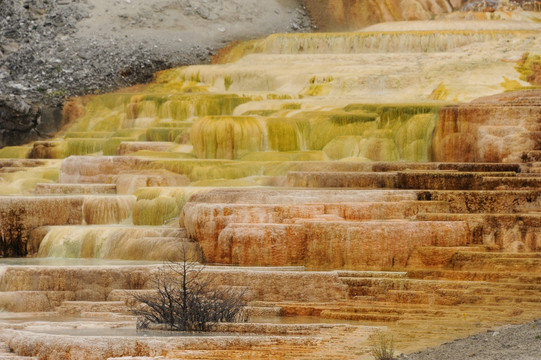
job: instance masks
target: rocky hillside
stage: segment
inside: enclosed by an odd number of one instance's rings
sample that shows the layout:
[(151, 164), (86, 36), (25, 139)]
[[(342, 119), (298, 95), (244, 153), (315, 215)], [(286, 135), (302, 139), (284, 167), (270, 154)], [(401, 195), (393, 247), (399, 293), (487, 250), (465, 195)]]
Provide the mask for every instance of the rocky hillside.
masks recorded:
[(0, 147), (28, 142), (56, 131), (61, 121), (60, 108), (64, 100), (69, 96), (104, 92), (150, 80), (156, 71), (175, 66), (207, 62), (215, 51), (231, 41), (263, 36), (276, 32), (311, 31), (310, 22), (298, 0), (213, 0), (209, 1), (183, 0), (160, 0), (154, 1), (134, 0), (3, 0), (0, 9)]

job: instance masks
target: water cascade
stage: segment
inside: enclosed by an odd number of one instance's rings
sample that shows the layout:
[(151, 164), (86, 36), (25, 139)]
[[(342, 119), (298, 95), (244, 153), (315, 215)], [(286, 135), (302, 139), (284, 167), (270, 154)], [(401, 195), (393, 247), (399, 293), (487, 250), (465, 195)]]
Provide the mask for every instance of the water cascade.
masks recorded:
[(88, 197), (83, 203), (83, 207), (82, 209), (85, 223), (89, 225), (100, 224), (117, 224), (128, 218), (130, 215), (135, 202), (135, 196), (116, 196), (111, 198), (103, 197)]
[(225, 159), (238, 159), (248, 152), (256, 152), (264, 149), (263, 140), (262, 127), (258, 120), (252, 117), (206, 117), (198, 120), (194, 125), (191, 131), (190, 141), (194, 146), (194, 152), (198, 158)]
[(53, 227), (43, 238), (38, 255), (40, 257), (73, 258), (121, 259), (128, 260), (156, 260), (161, 261), (166, 260), (177, 261), (181, 260), (180, 251), (187, 243), (190, 252), (197, 258), (201, 257), (199, 247), (196, 243), (191, 242), (187, 239), (183, 240), (182, 235), (178, 229), (160, 229), (129, 227), (63, 227)]
[(534, 31), (531, 26), (525, 25), (526, 29), (506, 30), (479, 30), (469, 29), (465, 30), (409, 31), (383, 31), (373, 32), (369, 29), (353, 33), (281, 34), (272, 35), (262, 40), (255, 40), (251, 42), (245, 42), (231, 48), (218, 62), (232, 62), (252, 53), (283, 54), (319, 54), (326, 53), (330, 54), (347, 53), (371, 53), (446, 52), (475, 43), (512, 38), (518, 35), (527, 35)]
[[(263, 359), (277, 350), (303, 358), (348, 358), (366, 353), (368, 334), (374, 330), (363, 325), (388, 326), (404, 353), (501, 324), (539, 318), (541, 229), (540, 102), (538, 56), (541, 52), (541, 27), (536, 21), (439, 21), (382, 24), (351, 33), (281, 34), (228, 46), (215, 59), (216, 64), (182, 67), (157, 73), (153, 82), (107, 94), (72, 99), (64, 108), (64, 129), (54, 137), (23, 146), (0, 149), (0, 251), (3, 256), (36, 257), (41, 260), (72, 259), (74, 266), (18, 266), (7, 259), (0, 272), (0, 306), (9, 311), (44, 311), (96, 321), (126, 319), (127, 291), (148, 291), (162, 261), (183, 259), (183, 250), (208, 267), (203, 272), (245, 294), (252, 314), (280, 321), (282, 315), (293, 321), (349, 321), (349, 325), (250, 324), (225, 329), (273, 336), (236, 336), (236, 345), (210, 337), (198, 341), (178, 340), (193, 347), (144, 348), (119, 337), (114, 340), (129, 348), (114, 356), (193, 357), (194, 349), (202, 359), (237, 357), (245, 345)], [(62, 336), (48, 335), (42, 340), (24, 331), (24, 323), (3, 337), (33, 343), (26, 354), (35, 355), (45, 339), (53, 354)], [(64, 348), (84, 352), (71, 336)]]
[(202, 187), (175, 187), (171, 188), (165, 187), (147, 187), (138, 189), (134, 194), (137, 198), (133, 212), (133, 223), (136, 225), (163, 225), (177, 218), (185, 204), (192, 195), (201, 192), (209, 191), (209, 189)]

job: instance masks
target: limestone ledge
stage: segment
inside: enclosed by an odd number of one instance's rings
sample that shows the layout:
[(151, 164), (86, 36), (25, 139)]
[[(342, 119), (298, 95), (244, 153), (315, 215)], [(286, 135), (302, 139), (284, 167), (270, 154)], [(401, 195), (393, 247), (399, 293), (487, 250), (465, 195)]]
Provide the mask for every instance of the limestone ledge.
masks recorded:
[[(117, 300), (118, 296), (116, 290), (132, 291), (153, 289), (152, 279), (160, 265), (149, 265), (147, 266), (67, 266), (63, 267), (45, 266), (36, 267), (28, 266), (4, 266), (0, 283), (0, 302), (7, 311), (49, 311), (65, 301), (98, 301)], [(324, 302), (341, 300), (345, 299), (346, 286), (340, 281), (338, 273), (333, 271), (325, 272), (296, 271), (283, 269), (243, 267), (245, 268), (206, 266), (201, 274), (211, 277), (213, 282), (221, 285), (246, 287), (249, 301), (291, 301)]]
[(273, 336), (264, 335), (260, 336), (220, 336), (164, 337), (103, 337), (99, 336), (87, 337), (78, 337), (62, 335), (50, 335), (43, 333), (38, 333), (10, 330), (6, 330), (3, 336), (14, 351), (21, 356), (36, 356), (44, 360), (63, 359), (74, 359), (97, 360), (128, 356), (161, 356), (181, 351), (211, 351), (226, 350), (230, 351), (277, 345), (294, 347), (299, 346), (307, 347), (314, 346), (321, 340), (317, 337)]
[(14, 257), (37, 253), (39, 245), (29, 242), (31, 231), (38, 227), (48, 225), (68, 225), (117, 223), (128, 217), (135, 202), (135, 196), (118, 196), (112, 197), (105, 195), (72, 195), (70, 196), (40, 196), (18, 197), (0, 197), (0, 223), (2, 227), (2, 240), (0, 244), (0, 254), (4, 257)]
[(440, 110), (440, 117), (435, 130), (432, 143), (433, 161), (484, 162), (519, 162), (523, 154), (537, 149), (540, 138), (538, 120), (541, 113), (541, 105), (539, 101), (541, 90), (524, 90), (510, 92), (481, 98), (464, 105), (445, 107)]

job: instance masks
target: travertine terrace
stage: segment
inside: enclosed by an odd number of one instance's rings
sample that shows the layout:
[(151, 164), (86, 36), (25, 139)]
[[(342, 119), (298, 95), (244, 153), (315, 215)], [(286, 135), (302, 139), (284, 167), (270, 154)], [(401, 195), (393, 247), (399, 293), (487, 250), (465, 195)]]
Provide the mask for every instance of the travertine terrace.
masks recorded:
[[(228, 47), (215, 60), (216, 64), (173, 69), (158, 73), (153, 83), (98, 96), (74, 99), (64, 108), (66, 127), (53, 139), (0, 150), (0, 190), (1, 254), (25, 259), (6, 259), (1, 267), (0, 290), (2, 351), (40, 359), (182, 358), (355, 359), (368, 358), (369, 335), (380, 328), (394, 335), (398, 352), (406, 353), (507, 323), (519, 323), (541, 317), (541, 141), (541, 90), (537, 90), (541, 37), (539, 21), (525, 21), (535, 13), (522, 13), (521, 22), (501, 11), (499, 20), (446, 20), (381, 24), (352, 33), (281, 34)], [(127, 311), (131, 291), (150, 291), (152, 275), (164, 260), (176, 260), (182, 246), (206, 265), (204, 272), (221, 284), (246, 289), (252, 317), (248, 324), (223, 324), (210, 336), (176, 336), (164, 332), (135, 337), (135, 320)], [(469, 14), (478, 19), (487, 14)]]

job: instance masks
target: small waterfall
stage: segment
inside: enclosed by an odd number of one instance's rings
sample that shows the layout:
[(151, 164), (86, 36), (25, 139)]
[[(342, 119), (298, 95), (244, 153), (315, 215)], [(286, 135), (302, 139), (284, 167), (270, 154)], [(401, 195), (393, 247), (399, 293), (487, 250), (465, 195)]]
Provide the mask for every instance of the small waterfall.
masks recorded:
[[(421, 104), (384, 106), (380, 105), (362, 105), (351, 105), (339, 110), (331, 111), (300, 111), (289, 117), (268, 117), (263, 120), (253, 117), (206, 117), (198, 120), (191, 130), (191, 141), (196, 155), (201, 158), (215, 158), (255, 160), (258, 156), (252, 157), (249, 153), (265, 151), (294, 152), (299, 151), (323, 151), (329, 158), (337, 160), (346, 157), (361, 157), (375, 161), (395, 161), (399, 160), (426, 161), (430, 160), (431, 135), (437, 120), (437, 112), (439, 107)], [(350, 142), (357, 136), (354, 147), (344, 147), (343, 141)], [(260, 159), (278, 159), (275, 155), (271, 158), (262, 154)]]
[(133, 223), (136, 225), (162, 225), (178, 218), (184, 206), (190, 197), (194, 194), (207, 192), (210, 189), (202, 187), (150, 187), (148, 188), (141, 188), (133, 194), (138, 198), (133, 209)]
[(122, 196), (119, 195), (110, 197), (104, 196), (97, 197), (97, 196), (86, 197), (83, 203), (83, 215), (85, 223), (89, 225), (106, 224), (118, 224), (129, 218), (136, 200), (136, 196), (124, 195)]
[(177, 228), (150, 228), (128, 227), (107, 227), (101, 226), (93, 227), (69, 226), (52, 227), (43, 240), (39, 248), (38, 257), (79, 258), (117, 259), (130, 260), (153, 260), (157, 261), (178, 260), (183, 245), (187, 244), (190, 251), (198, 254), (197, 258), (201, 258), (200, 251), (197, 243), (192, 243), (187, 240), (181, 230)]
[(188, 119), (191, 114), (191, 110), (188, 102), (179, 100), (168, 100), (162, 104), (159, 108), (158, 114), (160, 118), (165, 119), (169, 119), (178, 121), (182, 121)]
[(78, 139), (66, 139), (67, 145), (66, 153), (61, 157), (66, 157), (72, 155), (85, 155), (97, 153), (103, 150), (106, 140), (100, 139), (86, 139), (80, 138)]
[(267, 134), (269, 147), (271, 150), (283, 152), (286, 151), (297, 151), (306, 149), (304, 140), (306, 136), (304, 132), (307, 128), (307, 122), (301, 119), (297, 119), (277, 117), (267, 119), (266, 124)]
[(256, 118), (247, 116), (239, 117), (232, 117), (215, 116), (211, 117), (205, 117), (198, 120), (191, 129), (191, 142), (194, 147), (194, 154), (200, 158), (221, 159), (238, 159), (246, 153), (260, 151), (264, 149), (263, 138), (263, 129), (260, 123)]

